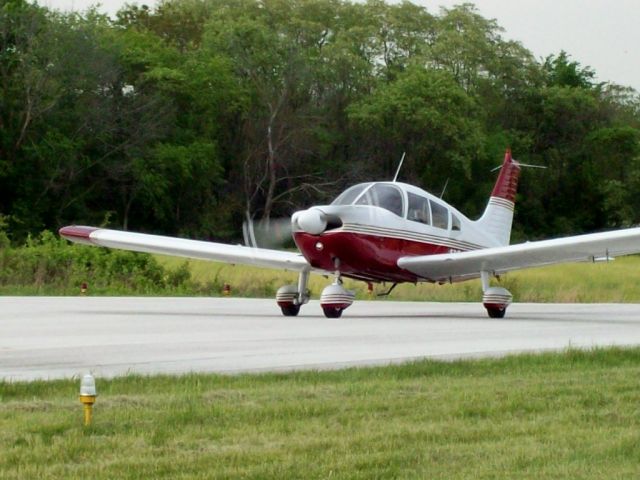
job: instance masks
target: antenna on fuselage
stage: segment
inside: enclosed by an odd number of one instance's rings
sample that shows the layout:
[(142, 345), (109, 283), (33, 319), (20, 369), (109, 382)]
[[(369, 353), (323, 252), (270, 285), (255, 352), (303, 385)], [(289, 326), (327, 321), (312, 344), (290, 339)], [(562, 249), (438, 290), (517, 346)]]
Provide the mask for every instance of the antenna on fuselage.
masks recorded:
[[(514, 159), (515, 162), (517, 162), (518, 166), (528, 168), (530, 168), (547, 169), (548, 167), (543, 165), (527, 164), (521, 163)], [(503, 165), (499, 165), (489, 171), (493, 172), (496, 171), (502, 168)]]
[(447, 185), (448, 187), (449, 178), (447, 178), (447, 179), (444, 186), (439, 198), (442, 199), (446, 191)]
[(403, 162), (405, 158), (406, 152), (403, 152), (402, 156), (397, 169), (394, 177), (393, 180), (394, 184), (396, 182), (401, 168), (403, 164)]

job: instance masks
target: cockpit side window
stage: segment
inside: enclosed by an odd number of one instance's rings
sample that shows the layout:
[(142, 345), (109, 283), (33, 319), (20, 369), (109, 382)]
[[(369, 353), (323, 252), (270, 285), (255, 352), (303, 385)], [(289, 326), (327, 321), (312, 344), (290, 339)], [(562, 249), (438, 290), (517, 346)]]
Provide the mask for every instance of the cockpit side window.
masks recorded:
[(452, 231), (461, 231), (461, 222), (459, 218), (455, 215), (452, 213), (451, 217), (452, 223), (451, 221), (452, 226), (451, 227)]
[(413, 221), (429, 225), (431, 223), (430, 218), (429, 202), (427, 198), (408, 192), (408, 210), (407, 219)]
[(449, 212), (447, 208), (433, 201), (430, 201), (431, 208), (432, 214), (432, 218), (433, 226), (444, 229), (448, 229), (449, 225)]
[(364, 189), (371, 184), (367, 183), (365, 184), (359, 184), (351, 187), (346, 190), (337, 197), (331, 204), (334, 205), (347, 205), (352, 204), (355, 199), (364, 191)]
[(377, 206), (386, 209), (399, 216), (403, 216), (403, 203), (402, 194), (400, 190), (390, 185), (382, 184), (375, 184), (363, 194), (355, 204), (362, 205), (368, 205)]

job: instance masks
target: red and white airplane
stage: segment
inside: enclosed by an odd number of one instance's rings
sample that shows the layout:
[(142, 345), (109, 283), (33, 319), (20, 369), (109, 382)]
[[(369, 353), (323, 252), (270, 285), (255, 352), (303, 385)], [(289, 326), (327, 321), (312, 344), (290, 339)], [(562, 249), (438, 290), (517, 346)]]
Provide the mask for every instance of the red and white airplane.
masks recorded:
[(508, 150), (487, 206), (482, 216), (474, 222), (439, 198), (417, 187), (399, 182), (375, 182), (358, 184), (346, 190), (329, 205), (312, 207), (295, 213), (291, 218), (293, 238), (301, 253), (127, 232), (84, 226), (68, 226), (60, 229), (60, 235), (71, 241), (91, 245), (288, 270), (300, 272), (297, 285), (285, 285), (278, 290), (276, 300), (285, 316), (295, 316), (309, 300), (308, 281), (310, 273), (334, 276), (334, 281), (322, 291), (320, 302), (325, 315), (331, 318), (340, 317), (343, 311), (353, 303), (355, 293), (343, 288), (341, 278), (346, 277), (367, 282), (414, 283), (419, 282), (448, 283), (481, 278), (483, 293), (482, 302), (490, 317), (502, 318), (513, 296), (506, 288), (490, 286), (489, 278), (513, 270), (565, 262), (608, 260), (614, 256), (640, 252), (640, 228), (636, 228), (509, 245), (520, 166)]

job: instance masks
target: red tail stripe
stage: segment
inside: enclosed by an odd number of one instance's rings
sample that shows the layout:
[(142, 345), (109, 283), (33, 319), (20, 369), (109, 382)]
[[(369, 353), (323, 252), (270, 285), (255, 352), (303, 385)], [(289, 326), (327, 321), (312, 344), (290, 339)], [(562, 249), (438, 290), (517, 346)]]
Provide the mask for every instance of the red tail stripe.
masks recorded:
[(491, 196), (503, 198), (511, 202), (515, 202), (515, 198), (517, 189), (520, 171), (520, 167), (518, 163), (512, 159), (511, 151), (507, 149), (505, 156), (504, 162), (502, 166)]

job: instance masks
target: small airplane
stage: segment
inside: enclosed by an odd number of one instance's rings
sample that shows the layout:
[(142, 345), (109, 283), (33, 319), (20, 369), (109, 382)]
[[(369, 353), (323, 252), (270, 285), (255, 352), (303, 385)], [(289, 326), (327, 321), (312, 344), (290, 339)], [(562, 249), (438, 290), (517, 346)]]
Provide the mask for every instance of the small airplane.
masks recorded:
[(300, 272), (297, 284), (283, 286), (277, 291), (276, 300), (284, 316), (295, 316), (310, 299), (308, 280), (311, 272), (333, 277), (333, 282), (322, 290), (320, 303), (326, 317), (337, 318), (353, 303), (355, 294), (342, 286), (343, 277), (374, 283), (398, 284), (405, 282), (450, 283), (480, 278), (483, 292), (482, 302), (490, 318), (502, 318), (513, 297), (506, 288), (490, 285), (490, 279), (509, 271), (558, 263), (609, 260), (616, 256), (640, 252), (640, 227), (509, 245), (517, 186), (522, 165), (507, 150), (498, 177), (483, 215), (474, 222), (441, 199), (417, 187), (396, 181), (361, 183), (347, 189), (330, 204), (295, 212), (291, 218), (292, 236), (301, 253), (129, 232), (85, 226), (67, 226), (60, 229), (60, 235), (73, 242), (96, 246), (241, 264)]

